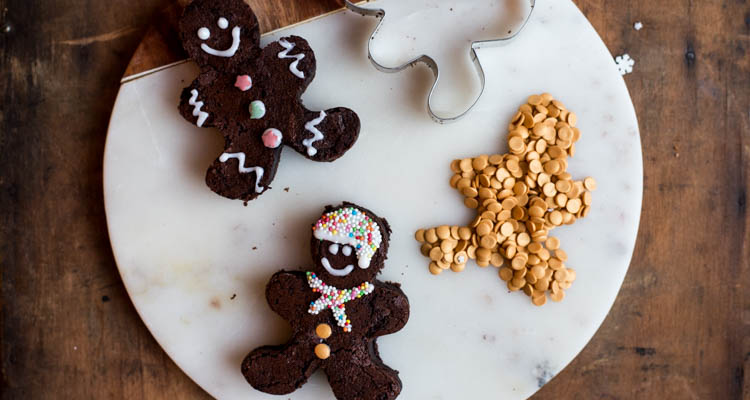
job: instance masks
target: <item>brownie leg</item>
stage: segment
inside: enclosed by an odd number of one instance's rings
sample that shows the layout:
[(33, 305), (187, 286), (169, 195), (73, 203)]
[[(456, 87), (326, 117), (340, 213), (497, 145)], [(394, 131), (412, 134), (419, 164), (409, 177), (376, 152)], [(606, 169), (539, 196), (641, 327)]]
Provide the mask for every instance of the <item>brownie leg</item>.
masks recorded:
[(383, 364), (377, 353), (377, 347), (373, 341), (372, 346), (365, 344), (348, 349), (343, 349), (335, 352), (323, 367), (327, 375), (331, 387), (337, 399), (342, 400), (394, 400), (400, 393), (403, 385), (398, 377), (398, 372)]
[(255, 349), (242, 362), (242, 373), (253, 388), (266, 393), (279, 395), (291, 393), (302, 386), (320, 365), (320, 360), (314, 355), (314, 343), (306, 344), (292, 342), (281, 346), (266, 346)]

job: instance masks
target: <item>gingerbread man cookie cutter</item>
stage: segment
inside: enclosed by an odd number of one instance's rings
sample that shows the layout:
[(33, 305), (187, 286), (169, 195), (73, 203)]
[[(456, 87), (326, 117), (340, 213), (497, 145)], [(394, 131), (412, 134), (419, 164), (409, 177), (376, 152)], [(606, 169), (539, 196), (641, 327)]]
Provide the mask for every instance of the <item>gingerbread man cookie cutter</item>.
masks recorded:
[(486, 84), (486, 78), (484, 69), (478, 56), (476, 50), (481, 48), (498, 47), (508, 44), (520, 34), (528, 23), (532, 16), (536, 0), (522, 0), (529, 2), (530, 10), (525, 17), (519, 27), (514, 30), (509, 31), (507, 36), (495, 39), (471, 41), (469, 56), (478, 76), (480, 83), (479, 93), (471, 103), (468, 108), (456, 115), (444, 115), (436, 111), (433, 106), (433, 98), (440, 79), (440, 68), (434, 58), (426, 54), (422, 54), (400, 65), (389, 66), (377, 60), (372, 51), (372, 45), (382, 26), (386, 15), (386, 10), (378, 8), (366, 8), (349, 0), (345, 1), (346, 8), (363, 16), (378, 18), (379, 22), (368, 39), (367, 51), (369, 60), (377, 70), (387, 73), (397, 73), (418, 64), (424, 64), (433, 72), (434, 80), (427, 97), (427, 111), (433, 120), (441, 124), (458, 121), (469, 113), (479, 101), (484, 92)]

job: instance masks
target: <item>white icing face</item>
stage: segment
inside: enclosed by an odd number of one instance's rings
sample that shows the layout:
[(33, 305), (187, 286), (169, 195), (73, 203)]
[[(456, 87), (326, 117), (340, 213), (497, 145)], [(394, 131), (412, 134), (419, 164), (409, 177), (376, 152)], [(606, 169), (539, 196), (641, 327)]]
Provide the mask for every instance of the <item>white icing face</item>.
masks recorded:
[(350, 256), (352, 252), (352, 247), (348, 245), (345, 245), (342, 250), (342, 254), (345, 256)]
[(351, 273), (354, 269), (354, 265), (352, 264), (347, 265), (344, 269), (336, 269), (332, 267), (329, 261), (326, 257), (321, 258), (321, 263), (328, 273), (333, 276), (341, 277), (346, 276)]
[(197, 33), (199, 38), (202, 40), (206, 40), (210, 38), (210, 31), (208, 28), (204, 27), (203, 27), (199, 29)]
[[(239, 48), (240, 42), (240, 26), (235, 26), (232, 30), (232, 44), (228, 49), (222, 50), (217, 50), (209, 46), (205, 43), (201, 43), (201, 49), (208, 54), (220, 57), (230, 57), (234, 56)], [(206, 40), (210, 38), (211, 34), (210, 29), (206, 27), (201, 27), (197, 33), (199, 39)], [(223, 30), (228, 28), (230, 22), (222, 16), (217, 22), (218, 27)]]
[(333, 255), (337, 255), (339, 250), (339, 244), (333, 243), (329, 246), (328, 252)]

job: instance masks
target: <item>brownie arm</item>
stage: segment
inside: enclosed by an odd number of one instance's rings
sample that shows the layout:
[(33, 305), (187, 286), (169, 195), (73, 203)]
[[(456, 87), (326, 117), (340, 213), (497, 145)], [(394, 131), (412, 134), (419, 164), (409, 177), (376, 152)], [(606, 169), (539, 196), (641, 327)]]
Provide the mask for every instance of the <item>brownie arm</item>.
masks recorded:
[(213, 70), (204, 71), (187, 87), (182, 90), (180, 98), (179, 110), (181, 115), (189, 122), (204, 128), (214, 127), (217, 119), (212, 106), (212, 102), (208, 100), (209, 95), (215, 90), (212, 86), (216, 79), (218, 74)]
[[(382, 311), (380, 312), (373, 312), (373, 315), (378, 317), (374, 322), (367, 336), (372, 338), (389, 334), (396, 332), (402, 329), (408, 321), (410, 310), (408, 298), (400, 288), (400, 287), (391, 283), (385, 283), (377, 281), (371, 304), (372, 309)], [(381, 312), (386, 309), (389, 312)]]
[(290, 272), (282, 270), (273, 275), (266, 287), (266, 299), (271, 309), (294, 326), (297, 320), (306, 314), (309, 306), (305, 294), (311, 291), (306, 282), (306, 278), (304, 272)]

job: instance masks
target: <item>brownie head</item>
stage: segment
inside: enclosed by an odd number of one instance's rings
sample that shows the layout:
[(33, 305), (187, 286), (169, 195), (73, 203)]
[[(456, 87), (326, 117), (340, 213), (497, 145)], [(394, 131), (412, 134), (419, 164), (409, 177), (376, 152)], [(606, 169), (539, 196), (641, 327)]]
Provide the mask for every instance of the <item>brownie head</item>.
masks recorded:
[(311, 251), (315, 266), (314, 271), (325, 283), (342, 289), (357, 286), (364, 282), (372, 282), (383, 267), (387, 256), (390, 232), (390, 228), (386, 220), (379, 217), (370, 211), (351, 203), (345, 203), (337, 207), (327, 207), (323, 216), (313, 226), (313, 232), (311, 242)]
[(242, 0), (219, 1), (211, 0), (195, 0), (186, 7), (179, 25), (180, 36), (184, 47), (190, 57), (202, 68), (208, 66), (222, 70), (232, 70), (233, 66), (244, 63), (259, 56), (261, 49), (259, 44), (260, 36), (258, 20), (250, 7)]

